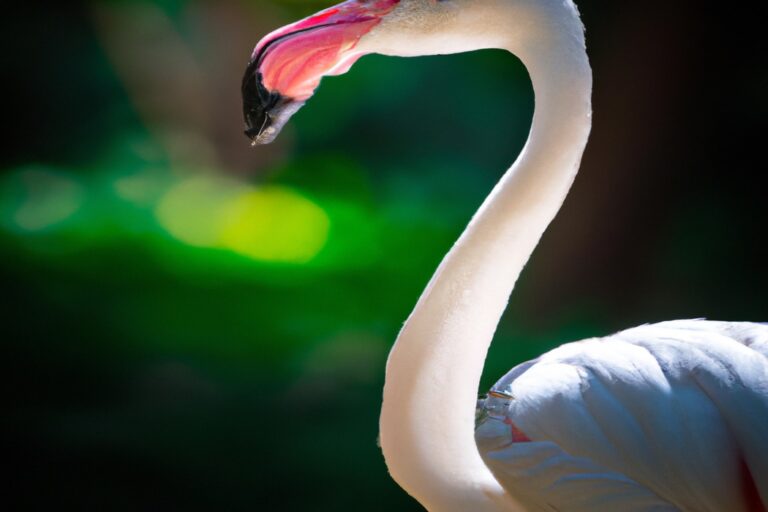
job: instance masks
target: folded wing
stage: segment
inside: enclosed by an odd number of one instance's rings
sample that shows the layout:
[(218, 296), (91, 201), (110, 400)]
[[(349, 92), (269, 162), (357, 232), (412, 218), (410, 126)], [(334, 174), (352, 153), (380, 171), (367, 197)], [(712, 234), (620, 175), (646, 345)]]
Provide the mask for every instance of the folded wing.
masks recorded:
[[(514, 496), (525, 496), (525, 503), (533, 510), (586, 510), (618, 510), (765, 511), (768, 492), (768, 325), (690, 320), (642, 326), (608, 337), (567, 344), (512, 370), (492, 388), (493, 395), (510, 397), (502, 403), (489, 399), (485, 408), (490, 411), (478, 428), (476, 438), (483, 458), (501, 484)], [(513, 442), (522, 433), (533, 442)]]

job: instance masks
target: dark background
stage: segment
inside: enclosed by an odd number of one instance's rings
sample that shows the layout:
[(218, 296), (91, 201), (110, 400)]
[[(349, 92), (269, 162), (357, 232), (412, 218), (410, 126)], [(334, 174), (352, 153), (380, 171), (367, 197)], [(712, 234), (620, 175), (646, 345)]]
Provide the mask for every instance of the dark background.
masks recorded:
[[(315, 1), (148, 1), (68, 2), (5, 8), (0, 27), (3, 39), (3, 148), (0, 158), (0, 276), (3, 286), (1, 366), (6, 402), (2, 417), (5, 466), (11, 470), (2, 501), (21, 500), (24, 511), (54, 506), (116, 510), (419, 510), (388, 477), (376, 441), (384, 362), (389, 346), (436, 265), (525, 140), (533, 106), (531, 86), (519, 61), (500, 51), (414, 59), (364, 57), (346, 76), (328, 79), (273, 146), (251, 149), (241, 132), (239, 80), (253, 45), (268, 31), (329, 5)], [(694, 1), (606, 2), (581, 0), (594, 76), (594, 129), (574, 188), (521, 278), (490, 353), (484, 388), (514, 365), (561, 343), (662, 319), (699, 318), (768, 321), (765, 150), (768, 79), (762, 21), (748, 4), (714, 10)]]

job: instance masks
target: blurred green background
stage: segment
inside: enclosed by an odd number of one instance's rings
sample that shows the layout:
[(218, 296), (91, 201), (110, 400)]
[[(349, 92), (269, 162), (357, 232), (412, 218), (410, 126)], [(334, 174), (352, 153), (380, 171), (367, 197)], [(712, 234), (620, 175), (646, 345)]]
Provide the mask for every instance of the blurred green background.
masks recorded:
[[(4, 290), (2, 361), (7, 406), (3, 414), (4, 459), (12, 474), (3, 497), (30, 510), (51, 506), (112, 510), (420, 510), (388, 477), (376, 441), (384, 362), (389, 347), (436, 265), (525, 140), (533, 108), (532, 89), (522, 64), (502, 51), (413, 59), (366, 56), (345, 76), (329, 78), (273, 145), (251, 149), (242, 133), (239, 82), (252, 47), (266, 32), (329, 5), (317, 0), (146, 1), (44, 3), (8, 9), (2, 20), (4, 131), (0, 168), (0, 273)], [(768, 320), (764, 139), (768, 83), (758, 24), (740, 12), (708, 10), (694, 1), (629, 3), (582, 0), (581, 5), (595, 77), (594, 130), (576, 185), (520, 280), (491, 349), (484, 388), (516, 364), (558, 344), (646, 322), (685, 317)]]

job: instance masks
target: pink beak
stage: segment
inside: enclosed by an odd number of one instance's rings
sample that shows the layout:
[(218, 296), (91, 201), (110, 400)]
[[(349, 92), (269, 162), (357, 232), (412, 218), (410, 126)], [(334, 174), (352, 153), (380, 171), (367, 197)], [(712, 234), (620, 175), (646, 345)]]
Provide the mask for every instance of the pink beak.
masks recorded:
[(349, 0), (314, 15), (270, 33), (256, 45), (243, 79), (242, 88), (246, 134), (256, 144), (270, 143), (275, 138), (284, 124), (314, 92), (323, 76), (342, 74), (364, 53), (355, 50), (358, 41), (381, 21), (382, 17), (391, 11), (400, 0)]

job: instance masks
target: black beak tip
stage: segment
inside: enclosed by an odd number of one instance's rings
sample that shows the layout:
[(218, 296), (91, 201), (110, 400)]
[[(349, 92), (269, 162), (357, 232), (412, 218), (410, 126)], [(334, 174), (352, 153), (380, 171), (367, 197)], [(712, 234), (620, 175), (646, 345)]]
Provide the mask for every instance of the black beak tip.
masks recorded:
[(271, 143), (275, 139), (287, 121), (304, 103), (286, 97), (275, 91), (269, 91), (264, 87), (261, 74), (257, 68), (257, 59), (249, 64), (244, 75), (242, 85), (243, 112), (245, 123), (244, 134), (250, 139), (253, 146)]
[(269, 126), (261, 130), (250, 128), (246, 129), (243, 133), (251, 140), (251, 146), (258, 146), (268, 144), (277, 138), (278, 131), (272, 126)]
[(303, 106), (304, 102), (292, 100), (275, 93), (272, 93), (277, 99), (266, 106), (260, 103), (244, 109), (245, 122), (246, 126), (244, 132), (247, 137), (251, 140), (253, 146), (271, 143), (278, 135), (286, 123), (297, 110)]
[[(251, 141), (251, 146), (262, 145), (270, 143), (275, 139), (279, 132), (272, 124), (269, 116), (265, 114), (265, 120), (259, 125), (247, 124), (244, 133)], [(257, 128), (253, 126), (260, 126)]]

